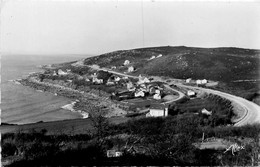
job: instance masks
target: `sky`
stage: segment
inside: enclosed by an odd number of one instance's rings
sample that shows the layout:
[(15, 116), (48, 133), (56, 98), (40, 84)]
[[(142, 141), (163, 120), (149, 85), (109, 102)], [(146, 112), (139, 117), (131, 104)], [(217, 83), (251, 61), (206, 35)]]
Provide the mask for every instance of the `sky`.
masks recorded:
[(119, 50), (147, 47), (160, 46), (183, 46), (181, 45), (196, 47), (238, 47), (256, 49), (260, 49), (260, 3), (256, 1), (246, 2), (242, 2), (224, 1), (220, 2), (212, 1), (193, 1), (189, 2), (173, 1), (158, 1), (154, 0), (148, 1), (81, 1), (60, 1), (41, 0), (35, 1), (1, 0), (0, 27), (0, 48), (2, 53), (39, 54), (99, 54)]

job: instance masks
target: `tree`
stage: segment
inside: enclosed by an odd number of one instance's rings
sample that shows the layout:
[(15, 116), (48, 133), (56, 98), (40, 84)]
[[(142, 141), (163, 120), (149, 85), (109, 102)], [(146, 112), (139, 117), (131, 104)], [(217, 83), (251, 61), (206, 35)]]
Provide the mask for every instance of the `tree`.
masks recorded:
[(90, 118), (95, 131), (94, 135), (97, 139), (98, 144), (101, 145), (103, 144), (103, 139), (106, 135), (108, 132), (109, 125), (109, 121), (105, 118), (101, 112), (101, 109), (96, 107), (93, 107), (94, 110), (96, 110), (96, 112), (93, 112), (92, 116)]
[(41, 83), (45, 78), (45, 75), (44, 74), (40, 74), (39, 77)]
[(99, 79), (103, 79), (104, 83), (106, 83), (109, 78), (110, 78), (112, 74), (108, 72), (104, 71), (99, 71), (97, 75), (98, 80)]

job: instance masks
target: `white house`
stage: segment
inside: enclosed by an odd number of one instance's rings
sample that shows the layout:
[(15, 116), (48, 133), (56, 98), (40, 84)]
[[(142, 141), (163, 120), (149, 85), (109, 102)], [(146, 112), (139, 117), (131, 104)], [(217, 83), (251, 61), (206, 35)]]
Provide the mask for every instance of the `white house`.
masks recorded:
[(103, 79), (93, 78), (93, 82), (99, 84), (103, 83)]
[(153, 97), (154, 99), (159, 100), (161, 99), (161, 95), (159, 94), (154, 94)]
[(111, 69), (116, 69), (116, 66), (112, 66)]
[(82, 115), (83, 119), (88, 118), (89, 118), (89, 113), (84, 111), (78, 110), (78, 113), (79, 111)]
[(188, 90), (187, 93), (187, 95), (191, 97), (191, 96), (195, 96), (196, 94), (194, 91), (190, 90)]
[(126, 83), (127, 87), (128, 90), (131, 91), (135, 90), (135, 88), (132, 82), (130, 81)]
[(161, 93), (160, 90), (156, 89), (155, 92), (156, 94), (160, 94)]
[(130, 64), (130, 61), (129, 60), (125, 60), (125, 62), (123, 63), (125, 66)]
[(117, 82), (121, 80), (121, 78), (119, 77), (115, 77), (114, 81), (115, 80)]
[(135, 97), (144, 97), (145, 95), (146, 94), (142, 91), (138, 91), (136, 92), (135, 93)]
[(155, 58), (157, 57), (153, 56), (148, 60), (156, 59)]
[(162, 54), (160, 54), (155, 58), (159, 58), (162, 57)]
[(207, 115), (212, 115), (212, 111), (208, 111), (208, 110), (204, 108), (205, 109), (202, 109), (201, 113)]
[(168, 106), (167, 106), (164, 104), (154, 104), (150, 106), (149, 114), (148, 112), (146, 115), (146, 117), (164, 117), (168, 116)]
[(107, 157), (111, 158), (112, 157), (119, 157), (123, 155), (123, 152), (114, 150), (107, 150)]
[(144, 83), (150, 83), (150, 80), (149, 79), (145, 77), (143, 80)]
[(139, 75), (139, 81), (136, 83), (139, 85), (146, 83), (150, 83), (150, 80), (146, 77), (140, 77)]
[(187, 78), (189, 79), (186, 79), (186, 83), (190, 83), (192, 79), (191, 78)]
[(205, 84), (208, 82), (206, 79), (202, 79), (204, 80), (196, 80), (196, 84), (198, 85)]
[(207, 82), (206, 78), (205, 80), (204, 78), (201, 82), (203, 83), (201, 84), (206, 84)]
[(57, 76), (57, 75), (56, 71), (53, 71), (53, 76)]
[(202, 81), (200, 80), (196, 80), (196, 84), (199, 85), (203, 84), (202, 83)]
[(62, 71), (60, 68), (58, 71), (58, 75), (67, 75), (69, 73)]
[(128, 69), (128, 72), (133, 72), (134, 71), (134, 67), (132, 66), (131, 65)]

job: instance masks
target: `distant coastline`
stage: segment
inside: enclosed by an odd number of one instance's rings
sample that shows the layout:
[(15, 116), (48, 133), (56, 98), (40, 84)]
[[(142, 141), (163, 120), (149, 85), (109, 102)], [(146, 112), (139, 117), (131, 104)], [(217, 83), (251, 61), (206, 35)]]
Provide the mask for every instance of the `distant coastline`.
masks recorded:
[(61, 107), (67, 104), (69, 104), (69, 100), (56, 94), (51, 94), (47, 92), (38, 92), (28, 87), (25, 87), (19, 83), (23, 79), (34, 73), (42, 71), (41, 65), (56, 63), (60, 63), (80, 59), (85, 56), (82, 55), (73, 57), (73, 56), (66, 55), (65, 57), (61, 55), (57, 56), (40, 56), (28, 55), (6, 54), (1, 57), (1, 88), (2, 86), (1, 93), (2, 99), (1, 110), (2, 108), (1, 116), (1, 120), (3, 124), (21, 124), (36, 123), (40, 121), (46, 122), (47, 121), (51, 121), (73, 119), (77, 119), (82, 117), (82, 115), (78, 113), (73, 113), (69, 111), (62, 109)]

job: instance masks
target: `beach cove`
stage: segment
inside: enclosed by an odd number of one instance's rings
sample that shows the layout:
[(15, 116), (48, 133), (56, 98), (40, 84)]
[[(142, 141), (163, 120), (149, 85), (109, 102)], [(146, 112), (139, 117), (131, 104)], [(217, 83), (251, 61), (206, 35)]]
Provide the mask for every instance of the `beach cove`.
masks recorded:
[(61, 63), (63, 62), (76, 60), (83, 57), (81, 56), (44, 56), (22, 55), (5, 55), (1, 57), (2, 70), (1, 75), (1, 123), (18, 124), (23, 124), (34, 123), (43, 121), (44, 122), (53, 121), (83, 118), (82, 114), (76, 112), (72, 112), (66, 109), (61, 108), (64, 106), (72, 103), (71, 99), (65, 97), (57, 96), (53, 93), (45, 92), (38, 91), (29, 87), (26, 87), (15, 81), (18, 79), (26, 78), (30, 73), (42, 71), (38, 67), (41, 65), (56, 63)]

